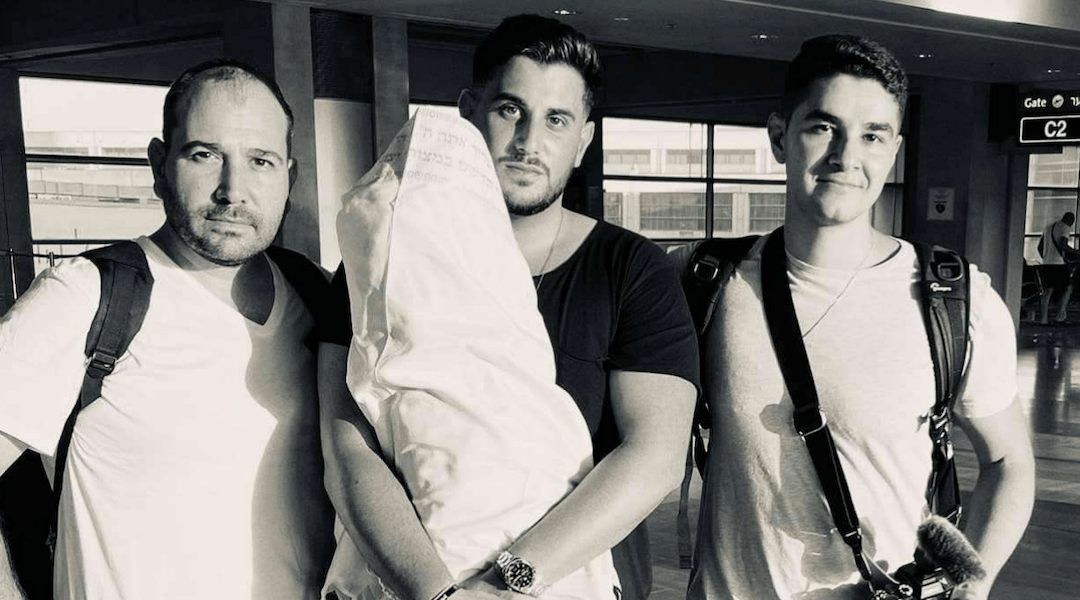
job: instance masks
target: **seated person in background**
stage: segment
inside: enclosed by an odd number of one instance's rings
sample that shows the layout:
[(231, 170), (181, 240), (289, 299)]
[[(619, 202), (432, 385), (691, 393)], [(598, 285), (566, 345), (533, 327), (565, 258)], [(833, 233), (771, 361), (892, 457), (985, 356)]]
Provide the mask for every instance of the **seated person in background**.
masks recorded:
[[(311, 311), (266, 252), (282, 222), (297, 165), (290, 156), (292, 113), (276, 84), (237, 62), (217, 61), (190, 68), (174, 82), (165, 99), (163, 140), (153, 139), (148, 147), (156, 194), (164, 201), (165, 224), (150, 236), (137, 239), (154, 279), (146, 319), (127, 350), (104, 379), (99, 398), (78, 414), (67, 456), (60, 501), (54, 591), (57, 600), (218, 598), (316, 600), (333, 550), (333, 512), (322, 484), (315, 354), (304, 342), (315, 326)], [(0, 467), (5, 469), (28, 447), (51, 459), (79, 393), (87, 361), (83, 348), (99, 302), (101, 278), (93, 262), (78, 257), (45, 271), (0, 321)], [(0, 598), (20, 598), (1, 560)], [(326, 276), (312, 264), (316, 278)]]
[(1057, 295), (1060, 299), (1055, 318), (1055, 323), (1064, 323), (1067, 318), (1068, 306), (1076, 283), (1077, 267), (1080, 262), (1080, 252), (1069, 245), (1069, 236), (1075, 221), (1075, 214), (1067, 211), (1061, 218), (1046, 226), (1037, 246), (1042, 265), (1038, 267), (1045, 286), (1041, 299), (1040, 323), (1048, 324), (1049, 308), (1053, 296)]
[[(640, 600), (649, 594), (650, 564), (641, 521), (679, 484), (685, 459), (694, 403), (698, 364), (693, 326), (676, 278), (660, 249), (642, 237), (562, 208), (564, 185), (592, 139), (593, 125), (588, 119), (599, 77), (599, 60), (594, 48), (576, 31), (552, 19), (527, 15), (508, 18), (476, 49), (473, 86), (461, 94), (460, 112), (480, 130), (495, 168), (517, 247), (533, 276), (541, 314), (555, 352), (557, 384), (571, 394), (591, 436), (594, 466), (577, 486), (525, 533), (508, 542), (507, 557), (531, 562), (534, 579), (549, 585), (576, 571), (636, 531), (627, 562), (612, 550), (625, 597)], [(346, 360), (354, 328), (347, 323), (333, 328), (320, 350), (320, 387), (328, 489), (344, 525), (374, 571), (404, 600), (429, 600), (456, 580), (426, 533), (404, 489), (383, 460), (375, 432), (345, 387)], [(486, 592), (512, 597), (523, 579), (489, 562), (480, 576), (466, 581), (454, 597)], [(384, 186), (365, 179), (349, 196), (385, 193)], [(606, 590), (603, 597), (617, 599), (618, 590)]]

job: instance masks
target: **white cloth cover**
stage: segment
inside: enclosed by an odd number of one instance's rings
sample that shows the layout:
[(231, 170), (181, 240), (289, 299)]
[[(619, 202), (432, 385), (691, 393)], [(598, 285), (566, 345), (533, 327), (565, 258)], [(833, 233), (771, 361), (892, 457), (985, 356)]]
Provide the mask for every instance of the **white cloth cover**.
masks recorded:
[[(464, 119), (421, 109), (401, 130), (379, 162), (390, 163), (400, 181), (399, 193), (388, 209), (351, 213), (347, 205), (339, 217), (339, 237), (352, 306), (353, 326), (347, 380), (353, 396), (376, 431), (385, 456), (402, 477), (422, 523), (452, 575), (461, 580), (481, 570), (571, 491), (592, 465), (592, 445), (584, 418), (570, 396), (556, 385), (553, 353), (536, 301), (529, 269), (517, 246), (487, 148), (480, 133)], [(551, 586), (544, 598), (610, 598), (618, 581), (607, 551), (583, 568)], [(326, 587), (344, 598), (379, 597), (387, 592), (369, 583), (372, 579), (346, 534), (342, 535)]]

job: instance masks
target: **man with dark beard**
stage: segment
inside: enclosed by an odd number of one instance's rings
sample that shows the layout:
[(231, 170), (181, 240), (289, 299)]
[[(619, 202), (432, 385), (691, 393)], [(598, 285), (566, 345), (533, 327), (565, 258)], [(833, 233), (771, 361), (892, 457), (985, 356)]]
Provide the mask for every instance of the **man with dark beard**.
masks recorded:
[[(282, 270), (264, 254), (282, 222), (297, 164), (290, 156), (291, 112), (275, 83), (238, 63), (220, 61), (196, 66), (176, 79), (165, 100), (163, 138), (149, 144), (155, 191), (164, 202), (166, 222), (155, 234), (136, 240), (154, 277), (149, 306), (140, 330), (101, 387), (100, 397), (78, 414), (67, 457), (60, 503), (54, 591), (56, 599), (183, 598), (316, 598), (332, 551), (332, 509), (322, 489), (314, 353), (305, 344), (315, 319)], [(6, 387), (0, 403), (0, 464), (5, 470), (27, 447), (54, 459), (62, 428), (77, 399), (86, 366), (84, 344), (101, 296), (102, 279), (94, 264), (81, 256), (45, 271), (0, 322), (0, 379)], [(11, 576), (1, 578), (0, 598), (21, 597)]]
[[(561, 207), (563, 189), (593, 137), (594, 124), (588, 120), (598, 86), (600, 65), (596, 50), (577, 31), (552, 19), (526, 15), (507, 18), (475, 51), (473, 85), (460, 95), (459, 112), (479, 129), (487, 143), (510, 214), (513, 233), (532, 272), (541, 311), (555, 350), (557, 383), (574, 398), (589, 428), (596, 465), (573, 491), (506, 548), (492, 548), (490, 569), (461, 583), (454, 580), (423, 530), (404, 490), (380, 456), (374, 433), (344, 385), (351, 326), (346, 322), (327, 327), (320, 351), (320, 394), (328, 490), (343, 523), (376, 574), (402, 599), (415, 600), (495, 594), (509, 598), (519, 594), (536, 595), (611, 547), (622, 586), (608, 597), (645, 598), (652, 582), (644, 518), (681, 482), (698, 374), (698, 357), (693, 327), (681, 291), (662, 251), (643, 237)], [(363, 179), (346, 199), (392, 197), (398, 187), (391, 177)], [(339, 297), (346, 297), (346, 285), (337, 279)]]

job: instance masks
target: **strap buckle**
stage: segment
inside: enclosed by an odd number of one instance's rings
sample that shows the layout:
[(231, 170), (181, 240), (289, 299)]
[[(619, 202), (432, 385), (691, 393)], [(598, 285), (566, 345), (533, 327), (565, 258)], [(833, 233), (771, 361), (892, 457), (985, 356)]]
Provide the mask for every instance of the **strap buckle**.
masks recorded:
[(97, 349), (90, 358), (89, 362), (86, 368), (87, 373), (94, 378), (101, 379), (110, 374), (114, 370), (117, 359), (118, 358)]
[(720, 262), (713, 257), (707, 256), (695, 261), (692, 266), (691, 272), (699, 281), (707, 283), (716, 279), (720, 271)]
[[(933, 255), (932, 266), (935, 276), (941, 280), (947, 282), (956, 282), (962, 279), (964, 273), (963, 260), (959, 255), (945, 251), (934, 250)], [(942, 291), (951, 291), (951, 287), (947, 290), (939, 290)]]
[(827, 424), (827, 419), (825, 414), (818, 408), (812, 411), (797, 411), (793, 416), (794, 425), (797, 432), (803, 439), (826, 428)]

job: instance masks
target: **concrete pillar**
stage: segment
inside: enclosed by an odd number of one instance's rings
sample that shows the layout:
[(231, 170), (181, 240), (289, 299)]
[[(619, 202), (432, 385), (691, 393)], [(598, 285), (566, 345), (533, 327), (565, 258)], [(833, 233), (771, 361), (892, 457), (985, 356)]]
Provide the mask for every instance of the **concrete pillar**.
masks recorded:
[(373, 105), (374, 103), (373, 123), (375, 135), (375, 156), (380, 155), (389, 145), (395, 135), (408, 119), (409, 88), (407, 23), (400, 19), (372, 17), (372, 60), (374, 71)]
[(308, 7), (276, 3), (272, 5), (274, 77), (290, 103), (294, 114), (292, 157), (299, 165), (299, 176), (290, 194), (291, 207), (282, 229), (283, 246), (302, 252), (317, 262), (320, 258), (319, 211), (317, 180), (313, 76), (310, 12)]
[(274, 77), (294, 113), (292, 158), (297, 161), (299, 175), (290, 195), (290, 207), (278, 236), (277, 243), (300, 252), (317, 261), (320, 257), (318, 199), (316, 177), (315, 127), (310, 12), (309, 7), (275, 3), (271, 4), (251, 3), (237, 9), (223, 24), (224, 56), (241, 60)]

